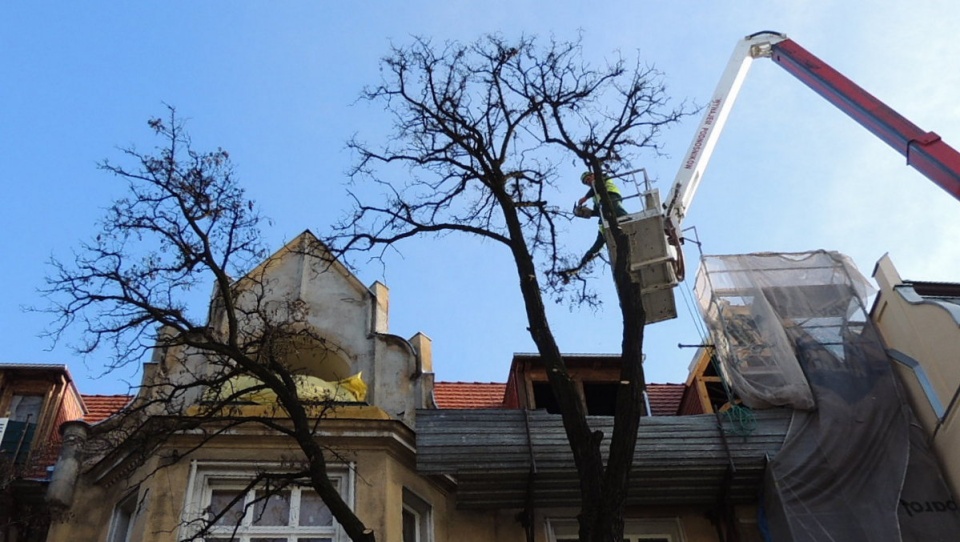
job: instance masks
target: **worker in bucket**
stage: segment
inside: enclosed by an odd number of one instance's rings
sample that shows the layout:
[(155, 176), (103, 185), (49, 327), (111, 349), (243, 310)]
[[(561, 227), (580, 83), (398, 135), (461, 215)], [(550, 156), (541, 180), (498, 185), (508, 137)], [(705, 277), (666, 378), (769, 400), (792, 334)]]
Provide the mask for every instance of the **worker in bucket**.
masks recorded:
[[(601, 202), (599, 193), (594, 189), (594, 174), (587, 170), (580, 177), (582, 183), (589, 187), (587, 193), (575, 204), (574, 213), (577, 217), (584, 218), (599, 217), (599, 229), (597, 237), (594, 243), (583, 256), (576, 267), (560, 272), (566, 279), (577, 273), (590, 261), (597, 256), (605, 243), (603, 218), (601, 214)], [(622, 205), (622, 197), (616, 183), (611, 179), (604, 179), (605, 187), (611, 201), (614, 213), (618, 217), (625, 216), (627, 212)], [(592, 198), (594, 204), (593, 208), (586, 207), (585, 203)]]

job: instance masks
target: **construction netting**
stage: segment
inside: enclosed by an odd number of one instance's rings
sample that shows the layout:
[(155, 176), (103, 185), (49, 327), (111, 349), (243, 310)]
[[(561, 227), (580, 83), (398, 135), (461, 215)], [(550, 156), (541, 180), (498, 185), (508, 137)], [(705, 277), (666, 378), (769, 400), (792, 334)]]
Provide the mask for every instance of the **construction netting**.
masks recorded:
[(745, 405), (755, 408), (784, 406), (811, 411), (816, 405), (798, 356), (798, 349), (814, 363), (828, 363), (844, 359), (845, 338), (859, 335), (867, 318), (862, 301), (868, 293), (868, 283), (845, 257), (835, 253), (814, 252), (798, 254), (757, 254), (704, 257), (697, 280), (696, 289), (702, 312), (711, 331), (723, 374)]
[[(901, 492), (917, 485), (905, 484), (909, 463), (916, 476), (940, 480), (939, 471), (919, 459), (930, 451), (910, 446), (909, 414), (881, 341), (869, 319), (866, 302), (872, 287), (847, 258), (835, 252), (818, 251), (798, 254), (773, 253), (704, 257), (697, 280), (697, 295), (715, 345), (721, 373), (740, 402), (754, 408), (785, 406), (796, 410), (782, 449), (768, 464), (762, 520), (769, 526), (768, 539), (780, 542), (950, 540), (930, 533), (957, 533), (958, 519), (956, 512), (938, 517), (902, 514)], [(921, 538), (908, 533), (926, 532)]]

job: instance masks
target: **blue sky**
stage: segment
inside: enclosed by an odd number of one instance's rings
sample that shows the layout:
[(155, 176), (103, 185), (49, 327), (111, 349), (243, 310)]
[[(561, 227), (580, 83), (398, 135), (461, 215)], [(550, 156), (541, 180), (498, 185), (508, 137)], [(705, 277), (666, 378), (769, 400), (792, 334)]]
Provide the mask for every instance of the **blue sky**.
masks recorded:
[[(908, 2), (888, 0), (871, 2), (869, 10), (854, 2), (604, 2), (513, 2), (140, 2), (136, 3), (8, 2), (0, 6), (0, 178), (3, 187), (0, 319), (8, 341), (0, 362), (68, 364), (84, 393), (122, 393), (138, 377), (130, 371), (99, 377), (105, 352), (82, 359), (40, 337), (48, 317), (21, 309), (43, 303), (37, 294), (51, 254), (66, 259), (80, 240), (92, 234), (104, 207), (122, 192), (123, 184), (96, 169), (97, 161), (119, 157), (116, 146), (153, 146), (145, 121), (171, 103), (187, 119), (197, 148), (223, 147), (231, 153), (244, 186), (274, 224), (265, 230), (265, 244), (277, 248), (306, 228), (321, 234), (346, 208), (345, 181), (351, 158), (343, 143), (355, 133), (371, 141), (383, 136), (388, 119), (382, 111), (355, 102), (362, 86), (378, 82), (378, 61), (393, 43), (404, 44), (414, 35), (469, 41), (491, 31), (510, 37), (524, 33), (570, 39), (582, 30), (587, 56), (598, 61), (620, 49), (662, 69), (673, 98), (706, 103), (739, 37), (766, 28), (784, 32), (923, 128), (937, 132), (950, 144), (960, 146), (960, 42), (955, 35), (960, 5), (950, 1)], [(904, 159), (770, 62), (755, 63), (688, 217), (708, 254), (825, 249), (844, 251), (868, 277), (876, 260), (887, 251), (907, 279), (960, 281), (959, 203), (903, 163)], [(511, 264), (500, 248), (463, 238), (410, 242), (385, 265), (362, 266), (357, 275), (365, 284), (380, 280), (391, 288), (391, 332), (408, 338), (420, 330), (433, 339), (436, 378), (448, 381), (505, 381), (512, 352), (532, 352)], [(597, 284), (607, 306), (599, 311), (551, 306), (552, 326), (564, 351), (607, 353), (619, 350), (619, 323), (611, 284)], [(693, 351), (675, 345), (701, 341), (684, 289), (678, 292), (681, 318), (647, 328), (648, 382), (683, 381)], [(692, 119), (664, 135), (668, 156), (644, 163), (666, 193), (697, 123)], [(582, 220), (565, 231), (572, 248), (588, 246), (597, 230)], [(570, 165), (570, 186), (555, 204), (568, 208), (581, 194), (577, 166)], [(699, 256), (688, 246), (688, 260)]]

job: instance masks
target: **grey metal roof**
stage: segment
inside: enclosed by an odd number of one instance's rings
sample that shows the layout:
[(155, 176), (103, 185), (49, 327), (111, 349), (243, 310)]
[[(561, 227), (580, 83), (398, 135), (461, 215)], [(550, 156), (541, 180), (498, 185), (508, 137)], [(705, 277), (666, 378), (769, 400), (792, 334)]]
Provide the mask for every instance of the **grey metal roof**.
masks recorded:
[[(533, 484), (533, 502), (536, 507), (576, 506), (579, 502), (577, 475), (560, 416), (534, 411), (496, 409), (492, 410), (417, 410), (417, 467), (420, 474), (451, 475), (457, 480), (457, 506), (466, 509), (522, 508), (527, 501), (529, 484)], [(733, 502), (756, 502), (767, 458), (779, 451), (787, 431), (792, 410), (756, 411), (752, 430), (724, 418), (722, 435), (715, 415), (645, 417), (641, 419), (628, 504), (711, 504), (724, 495)], [(590, 417), (591, 427), (610, 435), (613, 421), (611, 417)]]

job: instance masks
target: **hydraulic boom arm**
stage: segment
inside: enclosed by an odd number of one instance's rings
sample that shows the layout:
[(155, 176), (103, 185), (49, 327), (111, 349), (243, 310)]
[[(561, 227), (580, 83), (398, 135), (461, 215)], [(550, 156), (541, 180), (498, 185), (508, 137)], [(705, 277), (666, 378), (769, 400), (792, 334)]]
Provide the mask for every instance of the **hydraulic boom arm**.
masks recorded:
[(956, 198), (960, 200), (960, 154), (934, 133), (924, 131), (784, 35), (773, 32), (759, 32), (745, 38), (739, 42), (710, 102), (693, 140), (684, 158), (667, 199), (665, 217), (668, 231), (678, 232), (718, 139), (753, 59), (763, 57), (769, 58), (906, 157), (908, 163)]
[(889, 145), (902, 154), (909, 164), (956, 198), (960, 200), (960, 154), (933, 132), (926, 132), (892, 109), (793, 41), (788, 39), (773, 45), (772, 60)]
[[(672, 289), (683, 279), (685, 271), (680, 234), (681, 226), (753, 59), (768, 57), (905, 156), (908, 163), (960, 200), (960, 153), (942, 141), (935, 133), (925, 132), (782, 34), (764, 31), (748, 36), (738, 43), (684, 157), (662, 212), (660, 206), (659, 191), (652, 187), (643, 193), (644, 210), (620, 218), (618, 222), (630, 245), (629, 270), (634, 281), (640, 283), (648, 323), (675, 318), (677, 313)], [(612, 258), (616, 255), (612, 236), (607, 242)]]

